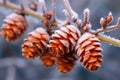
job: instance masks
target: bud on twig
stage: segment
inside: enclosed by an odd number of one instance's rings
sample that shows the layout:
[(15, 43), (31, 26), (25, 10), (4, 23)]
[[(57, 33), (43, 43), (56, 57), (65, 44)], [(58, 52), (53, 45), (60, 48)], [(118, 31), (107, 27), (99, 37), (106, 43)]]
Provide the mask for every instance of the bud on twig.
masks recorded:
[(29, 8), (34, 11), (37, 11), (37, 2), (34, 0), (32, 0), (32, 1), (28, 3)]

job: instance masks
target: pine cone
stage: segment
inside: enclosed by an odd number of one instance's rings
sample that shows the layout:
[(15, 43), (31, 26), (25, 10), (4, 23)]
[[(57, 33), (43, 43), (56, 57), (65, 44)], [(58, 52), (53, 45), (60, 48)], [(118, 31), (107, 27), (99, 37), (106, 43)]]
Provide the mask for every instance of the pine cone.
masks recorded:
[(30, 33), (29, 32), (29, 37), (24, 40), (24, 44), (22, 46), (22, 55), (28, 59), (29, 58), (33, 58), (38, 56), (42, 54), (40, 53), (44, 53), (46, 51), (47, 47), (47, 43), (49, 39), (50, 38), (48, 34), (44, 28), (37, 28), (37, 29), (33, 31)]
[(57, 65), (58, 70), (63, 73), (66, 73), (71, 71), (75, 65), (76, 61), (76, 57), (75, 56), (74, 51), (69, 52), (71, 53), (67, 53), (62, 56), (58, 56), (56, 57), (57, 59), (56, 63)]
[(21, 36), (24, 32), (26, 30), (27, 24), (25, 17), (23, 15), (15, 13), (10, 14), (12, 15), (7, 16), (7, 18), (5, 19), (3, 24), (2, 27), (1, 35), (8, 41), (12, 41), (15, 40)]
[(52, 36), (52, 41), (51, 39), (48, 46), (54, 54), (58, 56), (63, 55), (65, 54), (63, 53), (68, 53), (73, 50), (76, 44), (76, 42), (80, 36), (80, 32), (75, 26), (71, 25), (67, 25), (66, 27), (61, 27), (60, 30), (56, 30), (54, 34)]
[(93, 71), (97, 69), (101, 66), (100, 64), (102, 61), (102, 56), (101, 52), (102, 50), (100, 46), (101, 45), (99, 39), (98, 41), (98, 37), (97, 39), (96, 36), (89, 33), (86, 33), (82, 35), (82, 36), (78, 41), (76, 47), (78, 57), (79, 55), (80, 63), (81, 61), (84, 66), (85, 67), (89, 69), (91, 71)]
[(40, 57), (41, 60), (43, 65), (48, 66), (46, 67), (53, 66), (55, 63), (55, 56), (51, 53), (48, 51), (47, 51), (43, 53)]

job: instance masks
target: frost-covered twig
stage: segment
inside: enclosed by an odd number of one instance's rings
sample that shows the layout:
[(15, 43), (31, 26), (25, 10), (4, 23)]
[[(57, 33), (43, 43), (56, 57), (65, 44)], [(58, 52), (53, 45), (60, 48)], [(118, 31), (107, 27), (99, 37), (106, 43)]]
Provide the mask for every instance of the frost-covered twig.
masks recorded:
[(52, 6), (53, 16), (53, 20), (55, 23), (56, 19), (56, 0), (52, 0)]
[(46, 13), (47, 8), (45, 2), (45, 0), (39, 0), (40, 5), (43, 15)]
[[(22, 12), (25, 14), (30, 15), (39, 19), (44, 20), (45, 18), (39, 13), (25, 8), (24, 9)], [(0, 6), (1, 6), (14, 10), (20, 10), (20, 6), (18, 6), (7, 1), (5, 6), (2, 1), (3, 0), (0, 0)]]
[(74, 17), (78, 18), (78, 15), (71, 7), (68, 0), (63, 0), (63, 2), (68, 12), (71, 16), (71, 17), (75, 16)]
[(63, 12), (65, 16), (66, 20), (65, 24), (70, 24), (71, 20), (70, 15), (67, 11), (68, 10), (64, 9)]
[(96, 31), (92, 33), (97, 34), (103, 32), (114, 30), (120, 28), (120, 19), (119, 17), (116, 25), (114, 25), (110, 26), (104, 29), (99, 29)]
[(104, 34), (100, 35), (97, 35), (97, 37), (101, 40), (111, 44), (116, 46), (120, 47), (120, 40), (113, 38), (109, 36), (103, 35)]

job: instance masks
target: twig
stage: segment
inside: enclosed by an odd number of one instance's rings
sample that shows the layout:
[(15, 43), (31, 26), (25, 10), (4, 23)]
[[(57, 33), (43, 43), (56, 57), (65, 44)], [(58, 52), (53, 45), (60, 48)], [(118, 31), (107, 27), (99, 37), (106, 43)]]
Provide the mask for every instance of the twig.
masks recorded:
[(40, 5), (43, 15), (46, 13), (47, 8), (45, 2), (45, 0), (39, 0)]
[[(33, 16), (39, 19), (44, 20), (45, 19), (42, 15), (37, 12), (27, 9), (24, 8), (23, 13), (29, 15)], [(18, 6), (7, 1), (5, 6), (2, 1), (3, 0), (0, 0), (0, 6), (1, 6), (14, 10), (20, 10), (20, 6)]]
[(73, 10), (70, 5), (68, 0), (63, 0), (65, 6), (68, 12), (71, 16), (71, 17), (75, 16), (74, 17), (78, 18), (78, 14), (74, 11)]
[(52, 0), (52, 6), (53, 10), (52, 8), (53, 12), (53, 22), (57, 21), (56, 20), (56, 0)]
[(103, 32), (109, 31), (113, 30), (118, 29), (120, 28), (120, 18), (118, 18), (118, 21), (116, 25), (110, 26), (104, 29), (99, 29), (96, 31), (92, 33), (97, 34)]
[(113, 38), (113, 40), (111, 37), (103, 35), (97, 35), (97, 37), (101, 40), (114, 45), (120, 47), (120, 41), (116, 39)]
[(70, 24), (71, 20), (70, 16), (66, 9), (64, 9), (63, 12), (65, 16), (66, 20), (65, 24)]

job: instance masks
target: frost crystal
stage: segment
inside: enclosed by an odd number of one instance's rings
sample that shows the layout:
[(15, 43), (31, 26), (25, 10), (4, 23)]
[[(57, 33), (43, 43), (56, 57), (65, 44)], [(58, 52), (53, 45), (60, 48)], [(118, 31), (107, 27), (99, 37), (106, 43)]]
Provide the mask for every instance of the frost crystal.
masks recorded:
[(110, 36), (105, 35), (103, 34), (99, 34), (102, 36), (107, 38), (108, 39), (113, 40), (110, 45), (118, 46), (116, 45), (118, 44), (113, 44), (112, 45), (113, 41), (117, 43), (120, 43), (120, 40), (112, 37)]
[(110, 11), (108, 15), (111, 16), (112, 16), (112, 13)]

